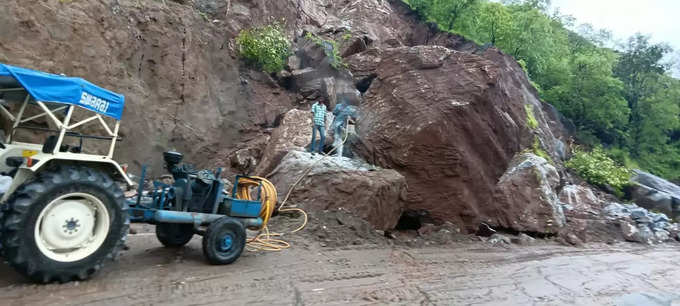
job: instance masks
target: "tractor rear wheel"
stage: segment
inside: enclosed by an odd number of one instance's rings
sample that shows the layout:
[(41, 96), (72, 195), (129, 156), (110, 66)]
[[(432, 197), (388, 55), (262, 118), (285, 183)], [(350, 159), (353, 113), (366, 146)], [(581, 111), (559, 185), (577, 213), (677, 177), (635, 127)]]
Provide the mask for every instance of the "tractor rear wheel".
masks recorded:
[(129, 220), (123, 193), (118, 186), (107, 174), (84, 167), (61, 167), (54, 170), (46, 170), (37, 174), (35, 179), (24, 184), (8, 199), (0, 224), (0, 239), (4, 249), (5, 260), (19, 272), (37, 282), (47, 283), (54, 281), (64, 282), (87, 279), (100, 269), (107, 259), (114, 259), (123, 247), (129, 225)]
[(222, 217), (209, 225), (202, 242), (204, 255), (211, 264), (220, 265), (230, 264), (239, 258), (246, 244), (246, 235), (245, 228), (242, 223), (235, 219), (230, 217)]
[(165, 223), (161, 223), (156, 225), (156, 234), (157, 238), (164, 246), (169, 247), (179, 247), (183, 246), (189, 242), (192, 238), (194, 234), (194, 229), (192, 224), (179, 224)]

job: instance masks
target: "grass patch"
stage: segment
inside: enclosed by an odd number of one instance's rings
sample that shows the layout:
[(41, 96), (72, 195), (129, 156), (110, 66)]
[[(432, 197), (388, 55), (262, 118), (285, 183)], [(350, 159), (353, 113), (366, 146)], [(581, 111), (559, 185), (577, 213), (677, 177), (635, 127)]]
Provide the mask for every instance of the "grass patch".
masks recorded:
[(538, 136), (534, 136), (534, 141), (532, 145), (532, 153), (547, 160), (550, 164), (554, 164), (553, 160), (552, 159), (548, 153), (542, 149)]
[(534, 129), (538, 128), (538, 122), (535, 117), (533, 107), (533, 105), (529, 104), (525, 104), (525, 109), (527, 116), (527, 124), (529, 128), (533, 130)]

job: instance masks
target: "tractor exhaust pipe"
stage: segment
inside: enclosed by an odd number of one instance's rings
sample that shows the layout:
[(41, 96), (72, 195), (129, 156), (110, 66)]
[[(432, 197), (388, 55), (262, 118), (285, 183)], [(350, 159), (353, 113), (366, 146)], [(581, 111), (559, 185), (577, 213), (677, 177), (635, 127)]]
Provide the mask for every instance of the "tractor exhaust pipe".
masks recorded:
[[(154, 221), (160, 223), (172, 223), (189, 224), (206, 225), (211, 223), (220, 218), (225, 217), (225, 215), (188, 212), (184, 212), (161, 210), (157, 210), (154, 215)], [(260, 218), (234, 218), (240, 221), (247, 229), (260, 229), (263, 224), (263, 220)]]

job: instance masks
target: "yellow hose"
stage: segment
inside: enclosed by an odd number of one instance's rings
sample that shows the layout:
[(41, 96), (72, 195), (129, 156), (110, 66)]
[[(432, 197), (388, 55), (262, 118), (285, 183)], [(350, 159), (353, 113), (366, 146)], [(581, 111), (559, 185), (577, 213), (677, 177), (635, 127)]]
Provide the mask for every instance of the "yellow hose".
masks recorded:
[[(289, 243), (283, 240), (272, 238), (282, 236), (282, 233), (271, 233), (268, 228), (268, 223), (274, 211), (277, 200), (277, 192), (275, 186), (269, 181), (264, 178), (255, 176), (256, 177), (243, 177), (238, 182), (236, 198), (244, 200), (252, 200), (251, 191), (252, 187), (262, 186), (261, 193), (262, 208), (259, 215), (263, 221), (263, 225), (258, 234), (254, 237), (247, 240), (247, 249), (250, 251), (264, 250), (262, 251), (280, 251), (290, 247)], [(307, 222), (307, 216), (305, 212), (300, 209), (293, 209), (289, 208), (283, 210), (279, 209), (279, 211), (284, 211), (299, 210), (304, 214), (305, 218), (304, 224), (293, 232), (295, 232), (303, 228)]]

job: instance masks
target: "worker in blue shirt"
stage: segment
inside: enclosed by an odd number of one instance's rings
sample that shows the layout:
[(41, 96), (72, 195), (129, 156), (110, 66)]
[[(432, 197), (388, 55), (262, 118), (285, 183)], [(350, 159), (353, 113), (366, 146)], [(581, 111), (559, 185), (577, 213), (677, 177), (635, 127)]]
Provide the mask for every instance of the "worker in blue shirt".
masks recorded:
[(314, 155), (315, 149), (315, 142), (317, 130), (320, 135), (320, 140), (318, 148), (318, 152), (321, 154), (325, 143), (325, 126), (326, 114), (327, 108), (325, 104), (325, 100), (322, 98), (312, 105), (311, 111), (312, 115), (313, 127), (311, 147), (311, 151)]

